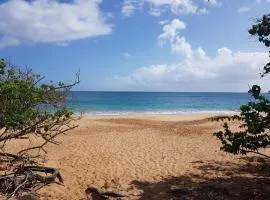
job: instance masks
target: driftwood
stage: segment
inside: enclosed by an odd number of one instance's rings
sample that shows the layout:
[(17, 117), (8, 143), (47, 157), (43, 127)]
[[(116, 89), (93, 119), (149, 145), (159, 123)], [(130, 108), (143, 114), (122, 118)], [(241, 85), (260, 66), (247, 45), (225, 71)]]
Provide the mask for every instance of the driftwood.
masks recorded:
[[(63, 183), (63, 179), (61, 175), (57, 169), (47, 167), (37, 166), (21, 166), (23, 167), (18, 167), (15, 172), (5, 175), (0, 176), (0, 188), (1, 192), (5, 192), (2, 195), (9, 197), (20, 196), (20, 194), (27, 192), (34, 192), (38, 190), (44, 186), (53, 183), (57, 183), (59, 184)], [(44, 174), (46, 175), (41, 175)]]

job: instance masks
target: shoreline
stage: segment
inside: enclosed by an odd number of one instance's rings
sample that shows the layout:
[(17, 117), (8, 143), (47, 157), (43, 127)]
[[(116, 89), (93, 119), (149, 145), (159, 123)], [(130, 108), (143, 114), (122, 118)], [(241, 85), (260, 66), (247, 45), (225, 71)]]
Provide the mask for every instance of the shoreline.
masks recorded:
[(206, 116), (211, 115), (209, 116), (215, 115), (213, 116), (222, 115), (230, 115), (237, 114), (240, 112), (238, 111), (225, 110), (217, 111), (219, 110), (215, 111), (155, 111), (157, 112), (153, 111), (141, 111), (135, 112), (137, 111), (132, 112), (126, 111), (128, 112), (122, 111), (118, 111), (112, 112), (108, 111), (100, 112), (85, 112), (79, 113), (80, 112), (75, 112), (73, 113), (77, 116), (92, 117), (137, 117), (144, 116), (148, 117), (157, 116), (180, 116), (178, 117), (185, 116), (199, 116), (203, 115)]
[[(152, 114), (146, 113), (130, 113), (126, 114), (110, 115), (111, 114), (94, 115), (84, 114), (79, 117), (81, 117), (80, 121), (84, 122), (90, 120), (114, 119), (131, 119), (138, 120), (167, 121), (175, 121), (173, 122), (182, 121), (193, 121), (207, 119), (214, 117), (227, 115), (231, 115), (239, 113), (240, 112), (202, 112), (204, 113), (198, 112), (188, 112), (184, 113), (170, 114), (161, 113), (163, 114), (157, 113), (150, 113)], [(75, 115), (78, 116), (80, 115)]]

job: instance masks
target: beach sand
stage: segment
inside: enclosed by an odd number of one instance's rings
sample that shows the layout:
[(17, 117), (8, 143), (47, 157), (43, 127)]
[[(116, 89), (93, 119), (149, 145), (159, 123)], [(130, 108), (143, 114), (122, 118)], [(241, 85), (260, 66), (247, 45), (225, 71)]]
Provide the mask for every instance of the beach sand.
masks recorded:
[[(85, 198), (84, 190), (88, 187), (94, 187), (106, 191), (113, 191), (125, 195), (125, 199), (185, 199), (181, 197), (196, 195), (196, 192), (201, 192), (201, 199), (214, 195), (216, 190), (209, 189), (211, 181), (219, 187), (219, 180), (225, 180), (237, 176), (254, 179), (255, 175), (246, 170), (238, 170), (242, 167), (247, 166), (247, 160), (220, 151), (220, 142), (211, 134), (222, 127), (222, 123), (212, 122), (206, 119), (210, 115), (192, 115), (152, 115), (114, 116), (84, 117), (78, 122), (80, 126), (68, 134), (58, 139), (63, 142), (59, 145), (49, 145), (47, 149), (49, 153), (46, 165), (59, 168), (64, 180), (64, 186), (53, 185), (41, 190), (41, 199), (51, 199), (76, 200)], [(205, 185), (204, 191), (199, 191)], [(191, 192), (190, 188), (194, 188)]]

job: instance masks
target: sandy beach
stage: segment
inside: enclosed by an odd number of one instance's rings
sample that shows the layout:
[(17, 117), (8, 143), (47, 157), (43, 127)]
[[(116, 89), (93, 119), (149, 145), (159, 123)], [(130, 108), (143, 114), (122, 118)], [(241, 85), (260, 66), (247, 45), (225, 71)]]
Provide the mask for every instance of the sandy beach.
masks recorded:
[[(211, 133), (221, 128), (221, 124), (207, 120), (208, 115), (187, 115), (110, 116), (94, 117), (84, 117), (78, 122), (80, 126), (68, 134), (58, 139), (63, 142), (59, 145), (49, 145), (46, 165), (59, 168), (64, 178), (64, 186), (55, 185), (47, 187), (41, 191), (41, 199), (54, 199), (73, 200), (85, 199), (85, 188), (94, 187), (104, 191), (114, 191), (125, 196), (121, 199), (183, 199), (187, 196), (193, 196), (200, 192), (200, 199), (208, 199), (209, 195), (214, 195), (220, 188), (214, 188), (220, 185), (218, 181), (223, 180), (237, 176), (254, 179), (255, 175), (248, 170), (237, 170), (247, 165), (247, 159), (241, 159), (237, 156), (227, 154), (220, 151), (220, 143)], [(208, 182), (214, 182), (213, 194)], [(178, 192), (174, 195), (174, 188), (183, 188)], [(223, 193), (229, 185), (222, 187)], [(189, 194), (190, 188), (194, 188)]]

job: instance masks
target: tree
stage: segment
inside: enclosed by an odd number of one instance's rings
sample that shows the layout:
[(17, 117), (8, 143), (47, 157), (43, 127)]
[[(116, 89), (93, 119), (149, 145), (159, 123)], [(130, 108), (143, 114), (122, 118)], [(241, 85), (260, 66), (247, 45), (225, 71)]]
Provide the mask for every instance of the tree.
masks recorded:
[[(0, 185), (0, 194), (8, 197), (17, 196), (28, 191), (35, 191), (48, 184), (55, 182), (56, 178), (61, 182), (63, 181), (61, 176), (57, 169), (45, 167), (41, 166), (42, 157), (46, 152), (45, 146), (50, 143), (54, 144), (58, 144), (56, 137), (66, 133), (77, 126), (74, 122), (75, 118), (72, 117), (72, 113), (66, 106), (66, 100), (70, 90), (75, 84), (79, 83), (78, 74), (76, 80), (73, 84), (69, 85), (60, 82), (56, 84), (51, 83), (47, 84), (42, 84), (45, 78), (35, 74), (30, 70), (22, 70), (12, 65), (4, 59), (0, 59), (0, 164), (1, 168)], [(27, 146), (22, 144), (17, 151), (9, 147), (14, 141), (19, 142), (29, 142)], [(44, 177), (44, 173), (52, 175)]]
[[(247, 104), (240, 107), (240, 114), (229, 117), (218, 117), (213, 120), (237, 120), (241, 122), (238, 131), (232, 131), (230, 127), (226, 121), (223, 126), (225, 130), (214, 133), (215, 136), (221, 141), (222, 145), (221, 149), (227, 152), (235, 154), (245, 154), (251, 152), (262, 155), (266, 157), (270, 158), (268, 155), (263, 154), (258, 151), (259, 149), (268, 147), (270, 144), (270, 102), (261, 92), (261, 88), (257, 85), (253, 85), (249, 92), (252, 96), (252, 100)], [(266, 48), (270, 48), (270, 14), (266, 14), (253, 25), (249, 30), (249, 34), (258, 38), (259, 42), (263, 43)], [(263, 71), (260, 74), (262, 78), (270, 73), (270, 61), (263, 67)], [(270, 50), (269, 55), (270, 57)]]

